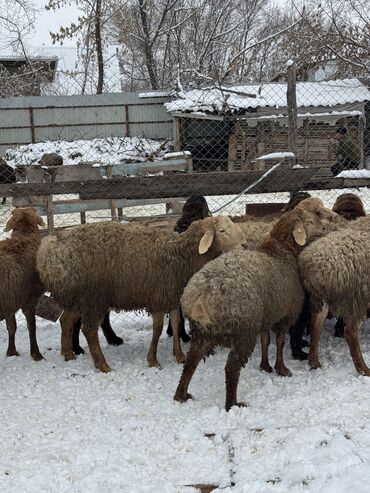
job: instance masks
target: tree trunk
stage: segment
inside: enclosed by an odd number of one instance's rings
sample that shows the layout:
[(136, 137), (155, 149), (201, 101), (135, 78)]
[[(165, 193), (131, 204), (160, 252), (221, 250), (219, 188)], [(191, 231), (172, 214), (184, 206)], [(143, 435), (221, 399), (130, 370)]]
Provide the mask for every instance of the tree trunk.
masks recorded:
[(95, 37), (96, 49), (98, 68), (98, 75), (97, 94), (102, 94), (103, 90), (104, 74), (104, 65), (102, 44), (101, 31), (101, 0), (96, 0), (95, 25)]
[(159, 88), (158, 80), (157, 79), (155, 63), (153, 55), (152, 48), (150, 41), (150, 34), (148, 24), (148, 20), (146, 8), (146, 0), (139, 0), (139, 7), (140, 15), (144, 36), (143, 42), (144, 44), (144, 49), (146, 64), (151, 85), (151, 89), (155, 90)]

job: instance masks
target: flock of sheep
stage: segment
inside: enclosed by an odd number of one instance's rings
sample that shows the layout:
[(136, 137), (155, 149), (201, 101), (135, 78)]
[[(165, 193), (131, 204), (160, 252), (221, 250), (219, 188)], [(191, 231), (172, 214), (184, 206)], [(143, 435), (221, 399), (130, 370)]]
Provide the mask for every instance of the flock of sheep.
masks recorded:
[[(261, 370), (272, 372), (268, 356), (271, 330), (276, 333), (276, 372), (284, 377), (290, 374), (283, 357), (285, 334), (289, 331), (293, 358), (308, 359), (311, 368), (319, 368), (318, 349), (322, 325), (330, 312), (342, 325), (356, 370), (362, 375), (370, 375), (370, 370), (363, 359), (358, 337), (360, 325), (366, 317), (370, 294), (370, 218), (366, 216), (360, 198), (353, 194), (342, 194), (337, 200), (332, 210), (325, 208), (319, 199), (300, 194), (294, 197), (281, 213), (262, 218), (215, 216), (211, 217), (204, 196), (191, 196), (184, 206), (182, 216), (174, 227), (152, 227), (147, 224), (124, 224), (116, 222), (104, 222), (77, 226), (43, 238), (41, 228), (45, 224), (33, 208), (16, 208), (5, 225), (5, 231), (12, 231), (11, 237), (0, 242), (0, 320), (5, 319), (9, 338), (7, 356), (18, 355), (15, 343), (16, 322), (15, 315), (20, 308), (25, 313), (29, 333), (31, 357), (36, 360), (42, 359), (36, 337), (35, 309), (41, 294), (47, 290), (64, 311), (61, 317), (61, 354), (69, 361), (82, 351), (78, 340), (81, 323), (95, 367), (103, 372), (111, 371), (99, 344), (98, 329), (101, 324), (108, 343), (119, 345), (123, 342), (114, 332), (109, 323), (109, 310), (147, 310), (153, 321), (152, 339), (147, 356), (148, 365), (159, 367), (157, 348), (165, 317), (169, 313), (173, 340), (173, 352), (178, 363), (184, 363), (183, 371), (174, 399), (183, 402), (189, 398), (188, 387), (198, 363), (218, 346), (230, 349), (225, 369), (226, 383), (226, 409), (243, 404), (237, 401), (237, 389), (240, 371), (248, 361), (259, 335), (262, 349)], [(191, 334), (190, 349), (185, 357), (179, 339), (186, 340), (183, 315), (189, 320)], [(305, 325), (309, 325), (311, 340), (309, 356), (302, 350)]]

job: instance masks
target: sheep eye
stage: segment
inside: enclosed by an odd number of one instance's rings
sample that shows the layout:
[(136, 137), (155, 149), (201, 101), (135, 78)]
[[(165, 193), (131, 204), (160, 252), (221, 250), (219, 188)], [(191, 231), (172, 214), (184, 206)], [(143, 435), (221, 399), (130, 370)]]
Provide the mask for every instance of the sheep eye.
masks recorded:
[(220, 233), (225, 233), (225, 230), (224, 229), (220, 229), (219, 232)]

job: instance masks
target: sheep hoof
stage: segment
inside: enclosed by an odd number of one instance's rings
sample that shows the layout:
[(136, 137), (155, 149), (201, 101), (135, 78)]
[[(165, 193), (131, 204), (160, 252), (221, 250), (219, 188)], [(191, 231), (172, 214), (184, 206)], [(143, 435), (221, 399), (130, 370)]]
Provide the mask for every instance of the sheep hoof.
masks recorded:
[(313, 370), (321, 368), (321, 363), (318, 361), (314, 361), (316, 362), (309, 362), (310, 370)]
[(44, 359), (40, 352), (36, 353), (31, 353), (31, 356), (34, 361), (40, 361)]
[(241, 401), (240, 402), (236, 402), (231, 404), (226, 404), (225, 406), (225, 410), (228, 412), (233, 406), (240, 407), (246, 407), (248, 406), (245, 402)]
[(174, 395), (174, 400), (175, 400), (179, 402), (185, 402), (190, 399), (193, 399), (192, 395), (189, 393), (184, 393), (186, 394), (176, 392), (175, 397)]
[(13, 349), (15, 350), (8, 350), (6, 354), (7, 357), (17, 356), (21, 356), (20, 355), (17, 350)]
[(292, 375), (289, 369), (285, 367), (280, 367), (276, 368), (275, 366), (276, 373), (280, 376), (286, 377), (290, 377)]
[(69, 361), (77, 359), (76, 358), (75, 354), (72, 352), (68, 353), (61, 354), (64, 356), (65, 361)]
[(182, 353), (181, 353), (177, 355), (174, 356), (176, 356), (176, 360), (178, 364), (182, 364), (185, 363), (186, 359), (186, 355)]
[(273, 368), (268, 364), (263, 364), (261, 363), (260, 367), (261, 371), (264, 371), (268, 373), (272, 373), (273, 372)]
[(74, 347), (73, 353), (74, 351), (75, 355), (85, 354), (85, 352), (83, 348), (79, 346), (75, 348)]
[(105, 363), (99, 363), (94, 366), (101, 372), (104, 373), (108, 373), (112, 371), (112, 370), (107, 363), (103, 362)]
[(151, 368), (157, 368), (161, 370), (162, 368), (160, 364), (157, 359), (153, 360), (148, 360), (148, 366)]
[(110, 345), (117, 346), (124, 344), (124, 340), (120, 337), (116, 336), (117, 337), (112, 337), (107, 339), (107, 343)]
[(366, 367), (362, 368), (362, 369), (358, 371), (358, 373), (364, 376), (370, 376), (370, 369)]

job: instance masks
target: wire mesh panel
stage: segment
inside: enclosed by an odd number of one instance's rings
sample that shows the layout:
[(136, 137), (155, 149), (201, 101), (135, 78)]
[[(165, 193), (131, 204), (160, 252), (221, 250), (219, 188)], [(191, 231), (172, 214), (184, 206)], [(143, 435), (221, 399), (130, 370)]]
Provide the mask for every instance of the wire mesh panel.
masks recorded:
[[(135, 105), (122, 104), (119, 96), (107, 95), (93, 102), (71, 96), (65, 99), (62, 106), (52, 109), (52, 99), (39, 96), (38, 102), (23, 99), (12, 107), (6, 100), (3, 107), (2, 156), (0, 162), (0, 193), (2, 200), (0, 208), (0, 225), (2, 231), (14, 207), (32, 206), (46, 219), (49, 232), (87, 222), (118, 220), (130, 221), (155, 219), (172, 229), (181, 212), (183, 203), (190, 194), (194, 193), (206, 196), (210, 211), (217, 214), (242, 215), (246, 213), (260, 215), (281, 210), (295, 192), (304, 191), (321, 198), (326, 206), (332, 207), (338, 195), (347, 192), (358, 193), (366, 209), (370, 209), (370, 198), (368, 193), (370, 153), (370, 91), (366, 83), (356, 78), (322, 82), (297, 82), (296, 87), (296, 103), (295, 126), (291, 127), (286, 83), (263, 83), (229, 87), (217, 86), (160, 94), (160, 100), (151, 93), (146, 94), (140, 104), (136, 93)], [(137, 314), (114, 313), (122, 327), (127, 316), (137, 318)], [(290, 149), (293, 131), (297, 149)], [(143, 314), (143, 323), (149, 328), (148, 316)], [(1, 232), (2, 240), (10, 235)]]

